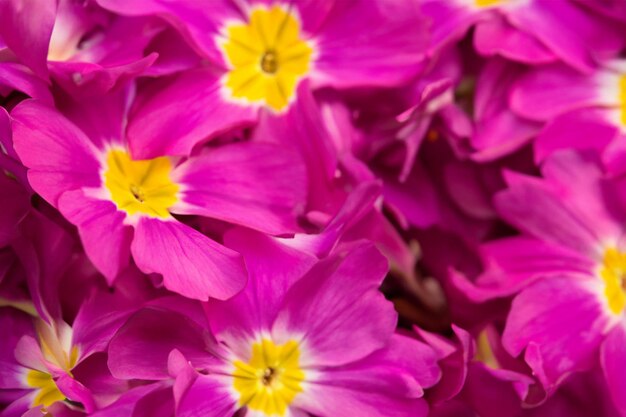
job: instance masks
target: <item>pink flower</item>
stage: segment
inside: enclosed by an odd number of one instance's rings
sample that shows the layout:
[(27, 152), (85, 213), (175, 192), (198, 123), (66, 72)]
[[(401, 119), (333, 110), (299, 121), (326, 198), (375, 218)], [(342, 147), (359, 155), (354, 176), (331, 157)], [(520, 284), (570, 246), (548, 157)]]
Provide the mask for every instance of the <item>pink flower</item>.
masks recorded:
[(521, 354), (545, 388), (551, 393), (571, 373), (591, 370), (599, 359), (617, 408), (624, 409), (621, 395), (623, 385), (617, 371), (623, 364), (621, 348), (626, 330), (624, 316), (626, 297), (622, 281), (626, 267), (623, 244), (625, 211), (622, 192), (623, 184), (603, 178), (596, 155), (563, 150), (549, 157), (542, 166), (543, 179), (512, 173), (507, 174), (508, 188), (496, 196), (496, 204), (502, 216), (521, 231), (522, 235), (489, 242), (482, 247), (488, 269), (476, 282), (477, 287), (466, 289), (474, 299), (485, 299), (515, 294), (502, 339), (503, 347), (515, 358)]
[(422, 398), (424, 388), (434, 384), (440, 375), (433, 349), (411, 337), (394, 333), (396, 314), (377, 289), (387, 270), (386, 260), (370, 245), (360, 245), (347, 252), (336, 253), (322, 261), (272, 242), (267, 236), (242, 230), (235, 230), (227, 235), (226, 242), (244, 254), (250, 274), (249, 284), (244, 291), (227, 301), (210, 301), (204, 307), (206, 316), (198, 315), (201, 310), (172, 301), (138, 312), (113, 339), (110, 346), (110, 365), (114, 375), (123, 378), (168, 379), (168, 371), (176, 375), (175, 391), (177, 416), (199, 415), (229, 416), (243, 408), (255, 415), (289, 415), (348, 416), (355, 412), (370, 416), (405, 416), (426, 415), (426, 405)]
[[(218, 0), (201, 6), (193, 0), (166, 3), (150, 0), (130, 2), (114, 0), (98, 0), (100, 5), (116, 13), (131, 16), (160, 15), (176, 28), (210, 65), (148, 83), (141, 92), (147, 96), (132, 110), (135, 116), (128, 126), (128, 137), (131, 148), (138, 157), (153, 157), (159, 155), (187, 155), (196, 143), (208, 139), (225, 130), (254, 123), (260, 108), (279, 114), (287, 110), (299, 95), (298, 84), (307, 79), (314, 89), (330, 86), (340, 89), (379, 86), (396, 86), (418, 75), (424, 60), (426, 27), (416, 5), (409, 2), (396, 3), (356, 0), (336, 2), (279, 2)], [(195, 109), (196, 116), (183, 121), (178, 118), (178, 106)]]
[(173, 214), (200, 215), (240, 224), (271, 234), (281, 234), (296, 231), (295, 211), (305, 195), (304, 176), (297, 157), (288, 151), (270, 145), (243, 143), (208, 149), (197, 156), (183, 161), (162, 157), (145, 160), (134, 160), (129, 152), (121, 130), (124, 112), (119, 95), (111, 95), (110, 102), (83, 103), (81, 108), (70, 106), (67, 111), (84, 126), (85, 131), (57, 111), (34, 101), (24, 101), (12, 111), (15, 149), (29, 171), (29, 180), (34, 189), (61, 211), (66, 218), (77, 226), (87, 254), (96, 267), (112, 282), (128, 264), (130, 254), (143, 273), (162, 273), (165, 287), (190, 297), (205, 300), (209, 297), (227, 298), (242, 290), (246, 280), (245, 268), (238, 253), (219, 244), (176, 219)]

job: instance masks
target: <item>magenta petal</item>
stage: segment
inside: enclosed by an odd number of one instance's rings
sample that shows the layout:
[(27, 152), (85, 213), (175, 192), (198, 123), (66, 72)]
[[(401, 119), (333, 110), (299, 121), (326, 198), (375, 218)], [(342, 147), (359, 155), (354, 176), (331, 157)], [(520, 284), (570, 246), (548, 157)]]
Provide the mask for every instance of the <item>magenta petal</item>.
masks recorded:
[[(378, 387), (370, 386), (363, 390), (353, 388), (354, 380), (342, 378), (340, 373), (332, 384), (312, 384), (306, 393), (296, 398), (294, 404), (313, 415), (320, 416), (347, 417), (359, 416), (376, 417), (425, 417), (428, 413), (428, 406), (425, 400), (418, 398), (408, 398), (397, 395), (385, 395), (378, 390), (384, 385), (396, 387), (398, 382), (390, 375), (380, 374), (368, 375), (365, 370), (362, 374), (369, 382), (379, 381)], [(329, 372), (328, 377), (333, 378), (334, 372)]]
[(492, 369), (477, 361), (469, 364), (469, 373), (468, 379), (462, 394), (464, 399), (478, 412), (481, 417), (500, 417), (504, 415), (509, 416), (519, 415), (522, 399), (516, 389), (516, 385), (523, 390), (527, 390), (529, 385), (533, 383), (533, 379), (522, 374), (504, 369)]
[(497, 194), (495, 198), (496, 207), (503, 218), (523, 231), (542, 240), (567, 247), (584, 254), (594, 256), (602, 239), (591, 226), (594, 222), (585, 222), (580, 220), (582, 215), (566, 202), (565, 194), (556, 190), (552, 185), (533, 178), (520, 175), (509, 175), (508, 180), (512, 184), (510, 188)]
[(0, 206), (2, 209), (0, 212), (0, 248), (10, 244), (12, 240), (21, 234), (18, 227), (23, 218), (27, 215), (31, 207), (29, 203), (29, 196), (25, 189), (15, 181), (2, 174), (0, 178)]
[(43, 78), (47, 78), (47, 58), (50, 39), (55, 20), (57, 6), (55, 0), (3, 0), (0, 4), (0, 36), (6, 44), (18, 57), (22, 62), (30, 67), (35, 73)]
[(88, 389), (78, 381), (68, 374), (63, 374), (54, 381), (59, 389), (69, 400), (79, 402), (84, 406), (87, 413), (93, 412), (96, 408), (93, 397)]
[(196, 214), (241, 225), (275, 235), (296, 232), (299, 228), (296, 223), (296, 217), (304, 208), (306, 201), (306, 175), (304, 166), (299, 160), (299, 155), (276, 145), (255, 143), (241, 143), (210, 149), (201, 155), (176, 168), (173, 174), (184, 187), (182, 195), (183, 203), (173, 207), (172, 211), (178, 214)]
[(595, 285), (595, 279), (577, 275), (546, 278), (531, 285), (514, 299), (502, 339), (504, 347), (512, 356), (518, 356), (527, 346), (534, 345), (536, 350), (526, 350), (526, 361), (548, 389), (552, 388), (562, 378), (570, 372), (589, 369), (597, 358), (598, 350), (605, 330), (611, 319), (601, 301), (601, 285)]
[(592, 0), (576, 0), (576, 2), (589, 8), (607, 17), (620, 20), (621, 21), (626, 22), (626, 4), (620, 0), (606, 0), (602, 1)]
[(134, 92), (133, 88), (127, 87), (115, 90), (104, 95), (97, 95), (80, 99), (65, 97), (57, 106), (64, 116), (79, 128), (100, 149), (104, 149), (112, 143), (123, 144), (124, 132), (127, 115), (127, 108)]
[(165, 77), (148, 85), (140, 92), (135, 106), (131, 112), (127, 133), (130, 148), (134, 158), (143, 159), (166, 155), (189, 155), (195, 145), (225, 131), (253, 123), (257, 117), (257, 111), (253, 106), (230, 103), (222, 97), (220, 77), (211, 70), (200, 69), (185, 72), (171, 77)]
[(313, 96), (308, 82), (302, 82), (298, 88), (296, 102), (291, 105), (287, 113), (278, 115), (267, 112), (263, 112), (258, 126), (255, 130), (253, 138), (262, 142), (276, 143), (286, 148), (296, 148), (305, 162), (307, 170), (309, 197), (309, 208), (326, 210), (332, 192), (331, 185), (337, 169), (337, 152), (334, 146), (330, 135), (323, 121), (320, 110)]
[(551, 0), (547, 2), (533, 1), (516, 8), (506, 16), (512, 24), (522, 29), (526, 28), (542, 43), (564, 62), (582, 72), (589, 72), (595, 68), (595, 58), (603, 55), (610, 56), (619, 51), (622, 44), (623, 34), (609, 21), (603, 20), (566, 0)]
[(565, 112), (602, 104), (601, 89), (601, 78), (582, 74), (561, 64), (555, 64), (542, 67), (537, 67), (522, 76), (513, 86), (510, 95), (510, 103), (512, 110), (520, 116), (534, 120), (542, 121), (549, 120)]
[[(127, 416), (140, 417), (163, 417), (172, 415), (173, 410), (169, 410), (170, 414), (166, 413), (169, 412), (159, 400), (167, 400), (169, 395), (171, 400), (171, 389), (167, 384), (160, 382), (139, 386), (131, 389), (122, 394), (116, 401), (104, 408), (90, 414), (91, 417), (123, 417)], [(146, 398), (152, 400), (151, 402), (145, 402)]]
[(0, 108), (0, 146), (3, 150), (0, 154), (0, 168), (9, 172), (22, 184), (25, 186), (25, 190), (29, 188), (27, 186), (28, 182), (26, 174), (26, 169), (19, 160), (19, 158), (14, 149), (12, 135), (12, 122), (8, 113), (4, 108)]
[(476, 301), (484, 301), (484, 295), (488, 298), (492, 297), (512, 295), (522, 289), (534, 280), (548, 276), (561, 275), (565, 273), (573, 273), (593, 275), (598, 263), (595, 260), (568, 248), (540, 240), (523, 236), (515, 236), (489, 242), (481, 247), (481, 251), (485, 259), (486, 271), (476, 281), (482, 295), (469, 293), (468, 296)]
[(532, 65), (551, 63), (559, 60), (554, 54), (535, 38), (529, 34), (512, 27), (505, 19), (495, 17), (477, 23), (474, 35), (474, 43), (478, 52), (483, 55), (492, 56), (497, 54), (508, 59), (521, 62)]
[(604, 170), (595, 152), (578, 152), (571, 150), (566, 150), (556, 153), (543, 164), (542, 171), (546, 179), (559, 191), (558, 195), (563, 196), (567, 201), (568, 208), (585, 224), (592, 225), (595, 233), (601, 240), (621, 236), (624, 230), (624, 222), (626, 222), (626, 216), (624, 212), (617, 209), (618, 205), (618, 198), (610, 188), (612, 184), (604, 180)]
[(276, 340), (288, 340), (296, 335), (301, 337), (307, 348), (308, 353), (301, 363), (305, 366), (341, 365), (361, 358), (386, 345), (393, 332), (397, 320), (397, 316), (392, 306), (377, 289), (387, 271), (387, 261), (373, 245), (367, 244), (354, 249), (342, 259), (338, 256), (328, 258), (311, 269), (308, 274), (297, 282), (285, 297), (285, 302), (271, 331)]
[(604, 373), (610, 393), (616, 406), (620, 412), (622, 416), (626, 416), (626, 381), (624, 378), (624, 369), (626, 369), (626, 356), (623, 349), (626, 345), (626, 328), (623, 320), (609, 333), (602, 345), (601, 350), (601, 359), (602, 369)]
[(424, 0), (421, 5), (423, 11), (425, 15), (431, 18), (431, 50), (438, 51), (452, 42), (456, 42), (464, 36), (467, 30), (477, 21), (481, 19), (481, 13), (473, 10), (461, 2), (433, 0)]
[[(418, 394), (422, 388), (430, 388), (442, 378), (442, 371), (438, 364), (438, 356), (436, 351), (432, 347), (425, 343), (414, 338), (414, 335), (406, 335), (402, 333), (396, 332), (392, 337), (387, 347), (376, 352), (363, 360), (358, 362), (355, 367), (368, 363), (375, 364), (381, 366), (396, 367), (398, 371), (402, 370), (415, 379), (421, 388), (418, 391), (405, 393), (408, 395)], [(390, 393), (396, 390), (391, 389)], [(395, 393), (400, 394), (397, 390)]]
[(123, 64), (107, 66), (86, 62), (50, 62), (50, 71), (55, 81), (65, 90), (73, 96), (82, 98), (86, 97), (104, 95), (128, 82), (144, 72), (157, 59), (157, 54), (153, 53), (145, 57)]
[(82, 190), (75, 190), (64, 193), (59, 200), (59, 209), (70, 222), (76, 225), (86, 252), (92, 262), (107, 279), (111, 285), (119, 273), (128, 266), (130, 255), (130, 246), (132, 238), (132, 228), (123, 224), (126, 215), (118, 209), (112, 202), (85, 196)]
[(27, 335), (31, 337), (35, 337), (35, 332), (31, 317), (22, 312), (10, 307), (0, 308), (0, 326), (5, 334), (3, 341), (0, 345), (0, 390), (27, 388), (23, 380), (23, 374), (24, 368), (16, 362), (14, 354), (15, 349), (22, 336)]
[(105, 352), (111, 339), (115, 333), (124, 323), (133, 310), (127, 304), (120, 296), (120, 290), (112, 294), (106, 291), (94, 292), (90, 298), (83, 302), (72, 325), (72, 346), (78, 346), (80, 350), (80, 362), (96, 352)]
[(484, 68), (477, 82), (475, 98), (475, 111), (476, 125), (471, 140), (473, 147), (479, 151), (474, 155), (474, 159), (482, 161), (495, 159), (519, 149), (533, 138), (541, 128), (538, 123), (525, 120), (513, 113), (509, 107), (508, 101), (511, 85), (520, 75), (523, 70), (521, 66), (512, 64), (502, 59), (492, 59)]
[(347, 197), (344, 203), (334, 217), (330, 220), (319, 234), (297, 234), (292, 238), (280, 239), (284, 244), (314, 255), (321, 259), (328, 256), (351, 226), (358, 224), (366, 215), (372, 211), (373, 204), (380, 195), (381, 188), (379, 182), (363, 182), (358, 185)]
[(235, 252), (215, 242), (193, 229), (174, 220), (163, 221), (142, 216), (135, 227), (135, 234), (131, 247), (132, 254), (138, 267), (145, 273), (162, 273), (165, 287), (184, 296), (205, 301), (210, 298), (227, 299), (239, 292), (245, 286), (247, 275), (241, 256)]
[(319, 56), (316, 60), (314, 73), (311, 78), (315, 87), (331, 85), (336, 88), (345, 88), (367, 86), (391, 86), (408, 80), (419, 73), (424, 61), (427, 35), (425, 31), (426, 21), (420, 13), (418, 5), (413, 2), (345, 1), (337, 1), (336, 6), (330, 14), (315, 40), (319, 47)]
[[(207, 306), (211, 329), (220, 342), (224, 342), (241, 357), (246, 357), (249, 353), (249, 340), (253, 340), (259, 331), (269, 331), (287, 292), (297, 280), (301, 278), (313, 265), (317, 260), (315, 257), (282, 245), (270, 237), (239, 227), (228, 232), (225, 237), (225, 243), (242, 254), (249, 272), (249, 280), (244, 290), (227, 301), (210, 300)], [(242, 345), (243, 352), (236, 350)]]
[(53, 105), (53, 99), (48, 86), (42, 79), (30, 72), (28, 68), (20, 64), (9, 62), (0, 62), (0, 94), (6, 89), (11, 90), (15, 89), (24, 93), (31, 97), (40, 101), (45, 104), (49, 105)]
[(456, 396), (461, 390), (466, 382), (468, 371), (468, 363), (473, 355), (472, 340), (471, 335), (464, 330), (459, 328), (453, 324), (452, 327), (455, 335), (455, 339), (454, 343), (444, 337), (416, 328), (417, 332), (421, 337), (435, 352), (439, 360), (439, 365), (441, 369), (441, 378), (437, 381), (437, 385), (433, 387), (429, 390), (429, 399), (431, 403), (438, 404), (442, 403)]
[(18, 363), (28, 368), (34, 369), (42, 371), (47, 371), (46, 363), (42, 354), (40, 346), (34, 336), (26, 335), (21, 336), (15, 347), (14, 352), (15, 358)]
[(558, 116), (551, 121), (536, 138), (534, 142), (536, 159), (539, 163), (556, 151), (562, 149), (579, 149), (583, 150), (592, 149), (600, 152), (612, 141), (618, 137), (620, 130), (617, 126), (607, 121), (602, 112), (594, 109), (581, 109)]
[(2, 410), (1, 417), (40, 417), (42, 414), (38, 408), (33, 410), (38, 414), (30, 413), (28, 412), (32, 405), (34, 398), (36, 394), (34, 391), (25, 391), (23, 396), (10, 403), (7, 407)]
[(168, 358), (172, 349), (177, 349), (184, 353), (188, 360), (192, 361), (194, 367), (201, 367), (211, 362), (211, 357), (207, 350), (210, 337), (199, 325), (188, 318), (178, 313), (161, 309), (151, 308), (146, 308), (133, 315), (120, 329), (112, 339), (109, 345), (108, 355), (108, 365), (111, 372), (116, 378), (127, 379), (146, 379), (153, 380), (169, 378), (168, 365)]
[(208, 2), (199, 2), (195, 0), (178, 0), (174, 2), (157, 0), (136, 0), (132, 2), (121, 0), (97, 0), (99, 5), (115, 13), (130, 16), (152, 16), (156, 15), (162, 17), (179, 30), (184, 37), (188, 39), (197, 50), (209, 58), (213, 63), (222, 64), (221, 52), (218, 47), (216, 40), (221, 27), (226, 21), (239, 20), (243, 18), (241, 10), (239, 10), (237, 2), (226, 0), (212, 0)]
[(64, 191), (85, 187), (98, 187), (100, 183), (99, 169), (100, 163), (95, 155), (97, 151), (87, 136), (79, 129), (55, 110), (32, 100), (28, 100), (19, 104), (11, 113), (13, 120), (13, 137), (15, 150), (24, 164), (31, 169), (28, 175), (31, 186), (51, 204), (56, 205), (59, 197)]
[(177, 417), (195, 417), (199, 416), (210, 417), (231, 417), (237, 409), (237, 401), (231, 393), (232, 390), (230, 378), (220, 378), (214, 375), (200, 375), (182, 396), (177, 408)]

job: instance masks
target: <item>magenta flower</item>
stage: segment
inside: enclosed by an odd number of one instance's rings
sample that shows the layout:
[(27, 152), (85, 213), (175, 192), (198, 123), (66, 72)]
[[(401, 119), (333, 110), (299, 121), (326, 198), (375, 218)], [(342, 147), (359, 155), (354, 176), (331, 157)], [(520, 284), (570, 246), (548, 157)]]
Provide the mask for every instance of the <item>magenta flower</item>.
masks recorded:
[[(438, 381), (439, 373), (434, 352), (426, 345), (410, 337), (394, 333), (396, 314), (377, 289), (387, 268), (384, 258), (370, 245), (362, 245), (345, 254), (335, 254), (322, 261), (273, 243), (265, 236), (240, 230), (228, 234), (227, 243), (244, 253), (251, 280), (244, 291), (228, 301), (208, 301), (205, 318), (189, 308), (174, 304), (142, 310), (129, 320), (111, 342), (109, 364), (115, 376), (126, 378), (162, 379), (168, 377), (167, 366), (176, 374), (176, 408), (179, 416), (203, 415), (230, 416), (243, 407), (252, 415), (291, 415), (346, 416), (354, 412), (370, 416), (397, 415), (415, 416), (427, 413), (422, 390)], [(147, 356), (146, 346), (154, 347)], [(253, 248), (264, 248), (261, 253)]]
[(547, 123), (545, 130), (536, 138), (535, 151), (538, 159), (542, 160), (555, 150), (567, 148), (592, 149), (604, 153), (603, 159), (609, 169), (617, 174), (622, 172), (623, 151), (619, 143), (626, 129), (626, 64), (620, 60), (604, 61), (592, 74), (582, 74), (561, 65), (552, 65), (531, 70), (516, 81), (511, 90), (510, 105), (513, 112), (521, 117), (539, 122)]
[[(132, 310), (130, 303), (118, 295), (111, 295), (107, 292), (95, 293), (81, 305), (71, 327), (63, 319), (38, 315), (33, 304), (9, 302), (7, 307), (0, 308), (0, 321), (7, 337), (0, 350), (0, 365), (2, 369), (0, 380), (0, 389), (13, 391), (13, 398), (3, 415), (12, 416), (22, 415), (27, 409), (37, 409), (46, 412), (54, 407), (80, 411), (92, 412), (100, 405), (109, 401), (107, 397), (99, 398), (88, 387), (93, 380), (104, 381), (117, 389), (126, 388), (123, 381), (113, 382), (103, 362), (107, 359), (95, 354), (105, 351), (109, 340)], [(81, 406), (65, 404), (67, 398)], [(52, 275), (45, 279), (54, 279)], [(79, 377), (88, 383), (81, 382)]]
[[(165, 287), (190, 297), (205, 300), (209, 297), (227, 298), (239, 292), (245, 284), (246, 272), (239, 255), (174, 218), (172, 214), (200, 215), (240, 224), (273, 234), (289, 233), (296, 230), (294, 209), (305, 196), (304, 176), (297, 158), (288, 151), (269, 145), (244, 143), (209, 149), (197, 156), (181, 162), (165, 157), (142, 160), (132, 159), (121, 131), (123, 110), (113, 106), (97, 109), (116, 118), (98, 121), (98, 115), (79, 112), (82, 121), (89, 120), (90, 136), (57, 111), (33, 101), (25, 101), (12, 111), (15, 148), (21, 159), (29, 169), (29, 180), (34, 189), (63, 213), (65, 217), (77, 226), (87, 254), (96, 267), (112, 282), (128, 263), (130, 254), (144, 273), (162, 273)], [(257, 181), (262, 172), (264, 181)]]
[(622, 0), (0, 0), (0, 417), (626, 417), (626, 187), (626, 3)]
[(82, 2), (71, 0), (44, 0), (34, 3), (17, 0), (7, 0), (0, 3), (0, 39), (4, 41), (4, 46), (13, 52), (17, 60), (27, 66), (38, 76), (45, 79), (51, 78), (69, 93), (78, 96), (91, 96), (104, 93), (145, 71), (156, 59), (157, 55), (144, 56), (144, 49), (159, 29), (153, 19), (133, 20), (114, 18), (106, 11), (89, 2)]
[(425, 14), (433, 18), (434, 24), (432, 39), (435, 49), (441, 46), (461, 39), (471, 26), (475, 26), (473, 41), (477, 51), (482, 55), (489, 56), (499, 55), (509, 60), (532, 65), (551, 63), (560, 61), (583, 72), (589, 72), (593, 70), (596, 58), (615, 57), (624, 44), (620, 27), (610, 20), (588, 12), (573, 1), (565, 0), (552, 0), (547, 2), (540, 0), (453, 0), (449, 1), (425, 0), (423, 8)]
[[(121, 15), (142, 16), (154, 14), (161, 16), (177, 28), (202, 57), (209, 61), (211, 67), (199, 68), (148, 84), (142, 92), (148, 96), (133, 109), (134, 117), (128, 128), (128, 137), (131, 148), (138, 157), (153, 157), (159, 155), (187, 155), (195, 144), (228, 129), (253, 123), (260, 107), (275, 113), (285, 112), (296, 99), (299, 82), (308, 79), (314, 88), (324, 87), (349, 88), (368, 86), (395, 86), (417, 75), (424, 62), (425, 25), (416, 5), (409, 2), (388, 3), (358, 0), (319, 3), (213, 0), (210, 6), (187, 0), (167, 4), (151, 0), (143, 0), (132, 3), (114, 0), (99, 0), (100, 5)], [(194, 117), (181, 121), (177, 113), (178, 106), (195, 109)]]
[(619, 349), (626, 331), (624, 324), (624, 310), (626, 306), (626, 293), (623, 289), (624, 254), (622, 249), (624, 214), (618, 183), (604, 179), (594, 155), (562, 151), (547, 159), (542, 168), (545, 180), (511, 173), (508, 177), (509, 188), (496, 196), (496, 204), (502, 216), (522, 231), (522, 235), (488, 243), (483, 248), (489, 267), (486, 273), (476, 282), (480, 289), (474, 297), (489, 297), (515, 294), (502, 339), (504, 348), (514, 357), (524, 353), (525, 360), (548, 391), (553, 391), (569, 373), (590, 370), (599, 357), (617, 408), (623, 407), (621, 392), (624, 387), (616, 374), (624, 357)]

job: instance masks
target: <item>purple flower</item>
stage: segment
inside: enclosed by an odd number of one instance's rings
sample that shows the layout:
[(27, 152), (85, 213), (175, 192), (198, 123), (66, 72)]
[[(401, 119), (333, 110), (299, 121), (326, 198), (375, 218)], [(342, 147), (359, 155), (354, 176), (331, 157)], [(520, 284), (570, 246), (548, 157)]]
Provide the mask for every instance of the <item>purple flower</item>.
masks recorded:
[[(85, 131), (55, 110), (34, 101), (24, 101), (12, 111), (14, 140), (16, 151), (29, 170), (29, 180), (34, 189), (62, 212), (65, 217), (77, 226), (87, 254), (96, 267), (112, 282), (128, 264), (131, 253), (137, 265), (144, 273), (162, 273), (166, 288), (194, 298), (203, 299), (210, 297), (227, 298), (239, 292), (245, 284), (246, 271), (239, 255), (177, 220), (172, 214), (200, 215), (240, 224), (273, 234), (289, 233), (297, 230), (294, 210), (305, 195), (303, 172), (296, 156), (287, 151), (270, 145), (245, 143), (209, 149), (197, 156), (183, 161), (162, 157), (137, 161), (130, 156), (122, 130), (124, 112), (116, 94), (109, 103), (85, 104), (81, 108), (71, 107), (67, 111), (84, 126)], [(265, 181), (257, 182), (262, 174)]]
[[(135, 117), (129, 125), (128, 136), (131, 148), (142, 158), (160, 155), (187, 155), (195, 144), (228, 129), (253, 123), (257, 118), (258, 109), (263, 108), (275, 113), (283, 113), (296, 99), (299, 82), (308, 79), (313, 87), (353, 88), (367, 86), (395, 86), (417, 75), (424, 62), (424, 25), (417, 6), (409, 2), (388, 3), (357, 0), (337, 2), (279, 2), (218, 0), (201, 6), (196, 2), (187, 0), (168, 4), (147, 0), (132, 3), (114, 0), (100, 0), (100, 5), (114, 12), (131, 16), (158, 14), (172, 24), (209, 63), (211, 67), (199, 68), (147, 84), (142, 93), (148, 96), (134, 108)], [(179, 106), (195, 110), (195, 117), (182, 122), (178, 116)]]
[(422, 398), (424, 388), (434, 384), (440, 375), (433, 349), (411, 337), (394, 333), (396, 314), (377, 289), (387, 269), (386, 260), (370, 245), (358, 245), (348, 252), (335, 253), (322, 261), (272, 242), (261, 234), (239, 230), (228, 233), (226, 242), (244, 254), (251, 279), (244, 291), (227, 301), (209, 301), (204, 308), (206, 315), (197, 314), (203, 310), (172, 302), (145, 309), (133, 316), (111, 341), (109, 363), (114, 375), (124, 378), (168, 379), (168, 371), (176, 375), (175, 391), (177, 415), (184, 416), (202, 414), (228, 417), (242, 408), (255, 415), (348, 415), (356, 411), (366, 415), (426, 415), (426, 405)]
[(476, 282), (477, 289), (468, 289), (475, 298), (498, 297), (515, 294), (502, 339), (504, 348), (514, 357), (524, 353), (524, 359), (547, 390), (551, 393), (570, 373), (590, 370), (599, 358), (616, 406), (620, 409), (622, 385), (616, 374), (624, 355), (617, 348), (626, 330), (624, 326), (624, 310), (626, 306), (626, 293), (623, 289), (624, 256), (622, 247), (624, 216), (621, 185), (615, 181), (604, 179), (596, 157), (592, 154), (561, 151), (548, 158), (542, 166), (543, 179), (511, 173), (507, 174), (508, 188), (496, 196), (496, 204), (502, 216), (521, 231), (522, 235), (489, 242), (482, 247), (489, 268)]

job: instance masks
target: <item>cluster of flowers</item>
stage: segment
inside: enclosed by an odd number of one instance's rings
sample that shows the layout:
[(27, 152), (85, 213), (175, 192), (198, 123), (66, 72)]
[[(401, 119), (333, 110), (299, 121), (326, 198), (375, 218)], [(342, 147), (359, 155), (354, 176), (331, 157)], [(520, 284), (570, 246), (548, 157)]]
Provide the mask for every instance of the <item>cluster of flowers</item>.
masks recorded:
[(353, 417), (626, 417), (626, 259), (626, 79), (626, 1), (617, 0), (0, 0), (0, 416), (109, 417)]

